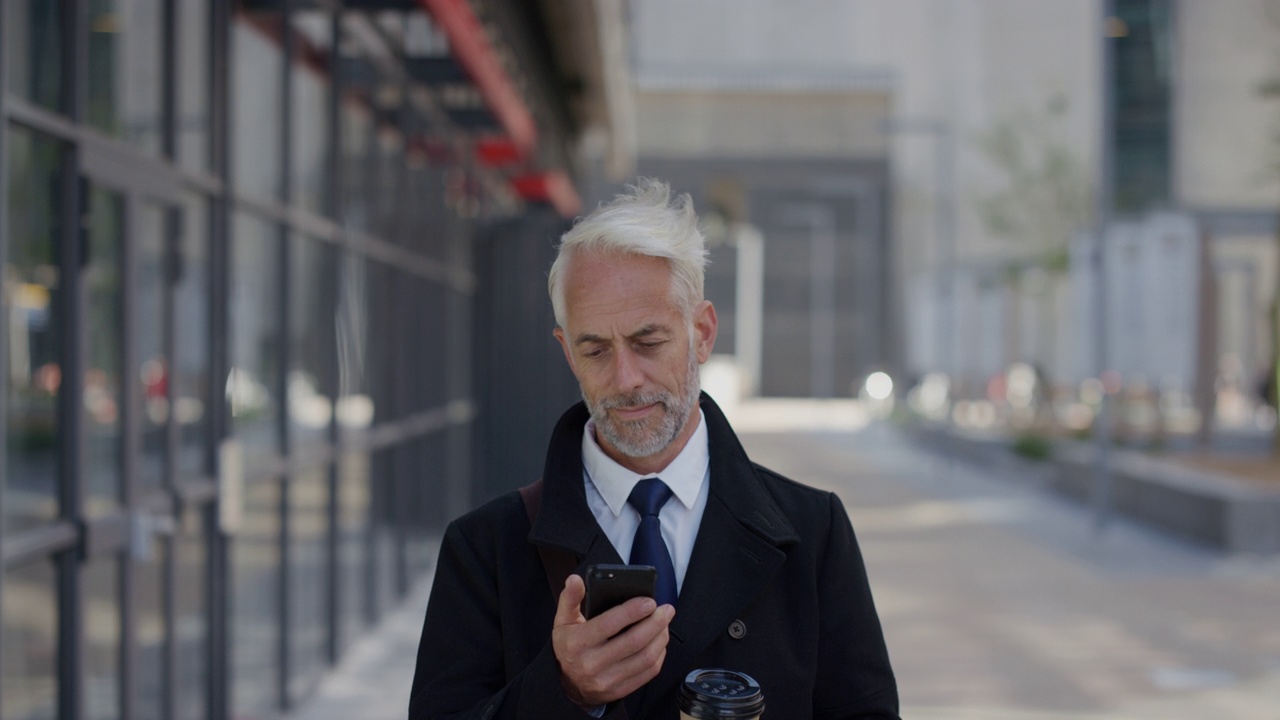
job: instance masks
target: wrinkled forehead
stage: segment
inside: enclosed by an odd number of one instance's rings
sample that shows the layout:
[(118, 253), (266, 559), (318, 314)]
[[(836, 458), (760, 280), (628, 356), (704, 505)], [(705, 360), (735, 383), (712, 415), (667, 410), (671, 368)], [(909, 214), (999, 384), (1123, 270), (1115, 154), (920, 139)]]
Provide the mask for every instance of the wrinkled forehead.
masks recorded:
[(634, 254), (589, 252), (577, 255), (566, 269), (565, 282), (566, 319), (573, 325), (622, 322), (642, 325), (648, 322), (674, 322), (668, 318), (684, 316), (672, 290), (673, 281), (669, 263), (666, 259)]

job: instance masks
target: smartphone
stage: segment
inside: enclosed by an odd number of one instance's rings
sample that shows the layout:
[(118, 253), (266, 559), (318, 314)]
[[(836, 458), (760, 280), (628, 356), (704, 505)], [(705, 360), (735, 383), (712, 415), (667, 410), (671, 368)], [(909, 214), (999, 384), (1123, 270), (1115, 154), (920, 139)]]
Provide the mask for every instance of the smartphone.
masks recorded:
[(588, 567), (585, 576), (585, 585), (586, 589), (583, 607), (584, 616), (589, 619), (598, 615), (634, 597), (655, 597), (656, 569), (651, 565), (595, 564)]

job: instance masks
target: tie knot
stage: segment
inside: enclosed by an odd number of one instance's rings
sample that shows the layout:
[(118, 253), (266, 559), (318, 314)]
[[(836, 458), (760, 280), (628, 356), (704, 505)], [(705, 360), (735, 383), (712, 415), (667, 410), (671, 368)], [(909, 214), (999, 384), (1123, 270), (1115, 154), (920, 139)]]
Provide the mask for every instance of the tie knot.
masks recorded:
[(672, 496), (672, 490), (658, 478), (647, 478), (638, 482), (628, 498), (628, 503), (643, 516), (656, 515)]

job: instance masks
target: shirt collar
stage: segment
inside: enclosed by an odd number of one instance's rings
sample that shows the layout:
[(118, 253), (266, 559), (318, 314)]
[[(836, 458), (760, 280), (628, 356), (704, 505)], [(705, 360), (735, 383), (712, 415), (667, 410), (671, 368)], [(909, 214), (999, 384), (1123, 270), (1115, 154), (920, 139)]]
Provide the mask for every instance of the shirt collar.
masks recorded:
[(634, 486), (642, 479), (659, 476), (686, 508), (692, 508), (706, 478), (709, 464), (709, 453), (705, 415), (699, 411), (699, 422), (696, 430), (679, 454), (660, 473), (638, 474), (618, 464), (601, 449), (594, 436), (595, 425), (588, 420), (583, 433), (582, 450), (583, 465), (589, 481), (593, 483), (615, 517), (620, 515)]

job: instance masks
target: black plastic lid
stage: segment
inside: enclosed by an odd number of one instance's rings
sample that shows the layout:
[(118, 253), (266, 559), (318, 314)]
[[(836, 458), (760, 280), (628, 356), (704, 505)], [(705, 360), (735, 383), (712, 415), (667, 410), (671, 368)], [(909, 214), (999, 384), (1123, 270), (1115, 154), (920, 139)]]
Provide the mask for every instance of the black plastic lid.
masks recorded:
[(680, 710), (695, 718), (751, 718), (761, 715), (764, 709), (764, 697), (759, 685), (754, 679), (744, 673), (721, 669), (699, 669), (688, 673), (681, 689)]

